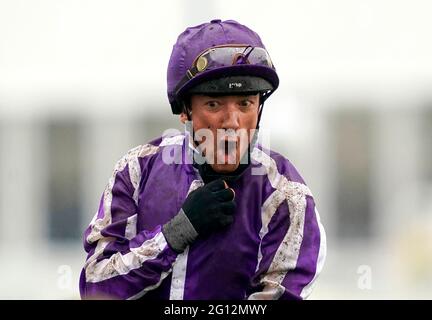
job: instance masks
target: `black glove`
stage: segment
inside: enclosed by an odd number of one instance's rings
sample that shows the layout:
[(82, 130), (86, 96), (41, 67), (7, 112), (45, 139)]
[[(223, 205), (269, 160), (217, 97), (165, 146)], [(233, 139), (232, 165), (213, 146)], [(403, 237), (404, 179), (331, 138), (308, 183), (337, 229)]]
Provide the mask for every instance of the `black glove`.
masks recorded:
[(233, 216), (235, 209), (235, 204), (234, 199), (235, 195), (233, 190), (227, 186), (223, 180), (219, 179), (211, 182), (190, 193), (186, 199), (180, 211), (176, 216), (163, 226), (162, 231), (169, 245), (177, 252), (181, 252), (199, 236), (204, 237), (211, 233), (221, 229), (229, 225), (233, 222)]

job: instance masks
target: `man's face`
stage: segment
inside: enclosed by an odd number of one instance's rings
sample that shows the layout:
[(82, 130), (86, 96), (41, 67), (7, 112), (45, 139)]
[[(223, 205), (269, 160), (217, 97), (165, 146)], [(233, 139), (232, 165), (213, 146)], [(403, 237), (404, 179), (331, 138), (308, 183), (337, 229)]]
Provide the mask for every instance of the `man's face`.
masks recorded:
[[(259, 99), (259, 94), (254, 95), (234, 96), (217, 96), (195, 95), (191, 96), (191, 115), (196, 143), (203, 152), (214, 171), (221, 173), (227, 173), (235, 171), (239, 166), (241, 158), (247, 150), (249, 144), (253, 137), (254, 130), (256, 127), (258, 119)], [(187, 120), (187, 116), (183, 113), (180, 118), (183, 123)]]

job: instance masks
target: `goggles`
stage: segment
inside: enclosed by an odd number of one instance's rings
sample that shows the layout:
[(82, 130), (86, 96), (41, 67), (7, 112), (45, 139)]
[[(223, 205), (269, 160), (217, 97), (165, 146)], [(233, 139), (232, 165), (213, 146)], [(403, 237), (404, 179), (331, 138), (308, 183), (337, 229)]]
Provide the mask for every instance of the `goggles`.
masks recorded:
[(193, 78), (198, 74), (208, 70), (212, 70), (224, 67), (240, 65), (255, 65), (262, 66), (274, 69), (272, 62), (268, 53), (264, 48), (258, 47), (254, 47), (247, 45), (225, 45), (221, 46), (217, 46), (209, 48), (196, 57), (191, 68), (187, 70), (186, 74), (179, 82), (176, 87), (176, 93), (187, 82)]

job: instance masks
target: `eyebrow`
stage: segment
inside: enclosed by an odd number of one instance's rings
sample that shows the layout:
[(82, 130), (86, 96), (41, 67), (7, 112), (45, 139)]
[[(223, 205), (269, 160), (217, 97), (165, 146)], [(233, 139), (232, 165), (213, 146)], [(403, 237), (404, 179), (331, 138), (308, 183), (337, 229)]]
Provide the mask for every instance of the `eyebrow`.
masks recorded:
[(208, 98), (216, 98), (233, 97), (245, 99), (252, 97), (254, 97), (257, 95), (253, 94), (237, 95), (233, 95), (215, 94), (204, 94), (201, 96)]

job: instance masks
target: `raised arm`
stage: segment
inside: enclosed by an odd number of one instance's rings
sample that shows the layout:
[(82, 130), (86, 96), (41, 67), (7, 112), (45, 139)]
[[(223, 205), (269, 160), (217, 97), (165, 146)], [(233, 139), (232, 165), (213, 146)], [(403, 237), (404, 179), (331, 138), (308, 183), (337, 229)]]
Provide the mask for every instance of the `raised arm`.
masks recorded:
[(84, 247), (88, 255), (80, 279), (80, 289), (81, 297), (85, 299), (129, 299), (138, 298), (148, 291), (158, 287), (164, 278), (170, 273), (177, 254), (167, 243), (159, 225), (153, 230), (145, 230), (137, 232), (136, 224), (137, 218), (137, 208), (136, 197), (138, 184), (137, 180), (139, 165), (135, 158), (136, 155), (130, 153), (117, 163), (112, 176), (103, 194), (98, 211), (84, 234)]

